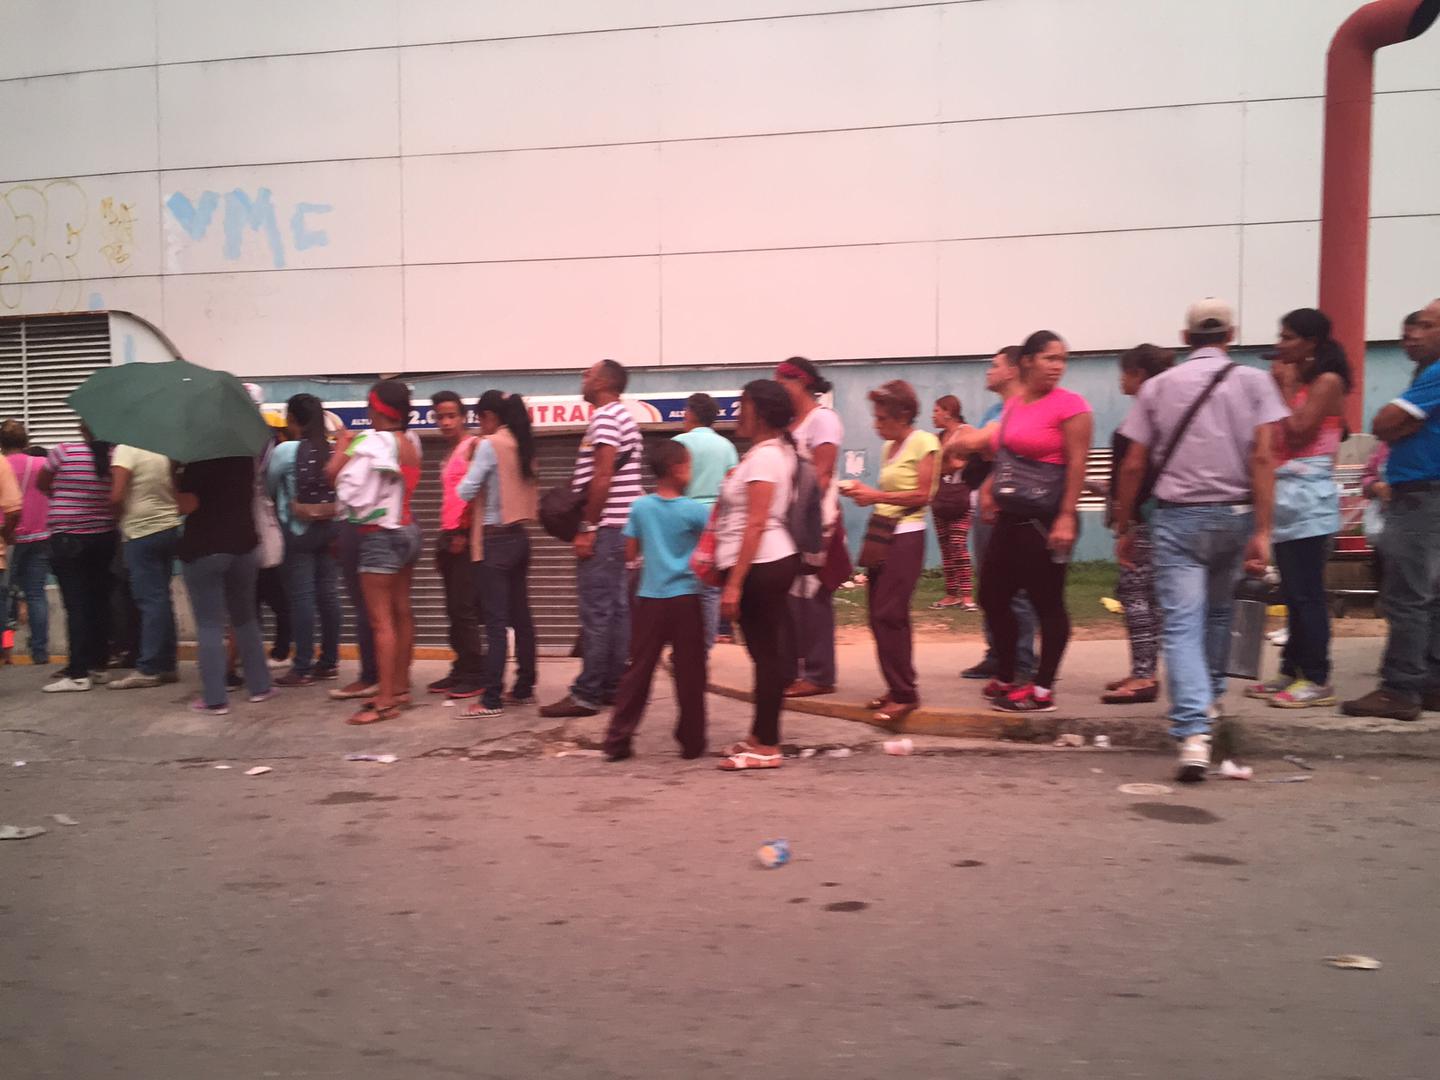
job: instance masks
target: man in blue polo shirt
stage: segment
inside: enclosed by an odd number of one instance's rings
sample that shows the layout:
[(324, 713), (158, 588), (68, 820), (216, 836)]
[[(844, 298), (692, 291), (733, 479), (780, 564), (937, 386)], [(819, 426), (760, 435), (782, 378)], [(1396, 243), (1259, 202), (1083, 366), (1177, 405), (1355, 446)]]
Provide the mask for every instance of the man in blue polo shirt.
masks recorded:
[(1407, 340), (1407, 352), (1416, 363), (1416, 375), (1409, 389), (1377, 413), (1372, 432), (1391, 447), (1386, 469), (1393, 495), (1385, 510), (1385, 529), (1379, 542), (1385, 561), (1382, 602), (1389, 627), (1379, 689), (1342, 705), (1345, 714), (1411, 721), (1420, 718), (1422, 711), (1440, 712), (1440, 546), (1434, 538), (1440, 533), (1440, 362), (1440, 299), (1421, 310)]

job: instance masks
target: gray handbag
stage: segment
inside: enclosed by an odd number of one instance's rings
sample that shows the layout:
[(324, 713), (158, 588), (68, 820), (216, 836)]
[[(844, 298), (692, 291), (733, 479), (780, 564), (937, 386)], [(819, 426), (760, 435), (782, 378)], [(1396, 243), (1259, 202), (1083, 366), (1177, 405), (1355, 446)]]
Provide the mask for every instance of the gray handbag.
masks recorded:
[(995, 461), (992, 492), (998, 508), (1001, 512), (1050, 522), (1059, 514), (1063, 497), (1067, 469), (1065, 465), (1039, 461), (1016, 454), (1005, 446), (1005, 434), (1008, 418), (1008, 409), (1002, 419)]

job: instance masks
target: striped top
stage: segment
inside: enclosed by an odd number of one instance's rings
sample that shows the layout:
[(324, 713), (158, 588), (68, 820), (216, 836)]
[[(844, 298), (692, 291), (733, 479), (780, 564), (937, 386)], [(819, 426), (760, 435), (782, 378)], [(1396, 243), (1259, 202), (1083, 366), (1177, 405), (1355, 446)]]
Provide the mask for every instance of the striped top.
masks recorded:
[(617, 470), (612, 480), (600, 523), (602, 527), (623, 527), (627, 521), (631, 505), (644, 493), (641, 480), (642, 437), (628, 406), (617, 400), (595, 410), (584, 435), (576, 463), (572, 490), (580, 490), (594, 475), (594, 448), (598, 445), (616, 446), (617, 461), (619, 455), (629, 451), (631, 456), (623, 468)]
[(116, 529), (116, 517), (110, 503), (111, 479), (96, 475), (91, 447), (85, 442), (66, 442), (52, 448), (47, 458), (46, 467), (53, 476), (47, 525), (52, 533), (98, 534)]

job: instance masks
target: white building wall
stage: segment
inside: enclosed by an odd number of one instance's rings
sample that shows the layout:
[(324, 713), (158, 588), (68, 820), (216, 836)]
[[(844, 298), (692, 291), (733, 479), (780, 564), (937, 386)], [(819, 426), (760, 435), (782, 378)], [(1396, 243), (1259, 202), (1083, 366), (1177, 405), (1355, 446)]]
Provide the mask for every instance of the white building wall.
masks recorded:
[[(1085, 350), (1172, 339), (1185, 303), (1208, 293), (1237, 299), (1247, 343), (1268, 340), (1279, 313), (1316, 300), (1324, 48), (1354, 0), (980, 0), (929, 4), (834, 0), (258, 0), (10, 0), (0, 12), (0, 114), (8, 117), (0, 179), (0, 315), (103, 307), (132, 310), (159, 325), (194, 359), (251, 375), (574, 367), (606, 354), (637, 365), (764, 361), (796, 351), (830, 359), (982, 353), (1044, 324)], [(1380, 54), (1370, 337), (1393, 338), (1398, 317), (1439, 291), (1440, 32)]]

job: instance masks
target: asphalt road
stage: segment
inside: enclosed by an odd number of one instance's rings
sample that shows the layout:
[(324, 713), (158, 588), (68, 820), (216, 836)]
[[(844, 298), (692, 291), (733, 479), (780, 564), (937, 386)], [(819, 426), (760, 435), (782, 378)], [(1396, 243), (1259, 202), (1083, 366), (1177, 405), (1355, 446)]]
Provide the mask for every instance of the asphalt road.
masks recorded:
[[(1434, 764), (1324, 761), (1305, 784), (1217, 782), (1151, 797), (1119, 794), (1117, 784), (1163, 779), (1169, 762), (1149, 755), (1028, 753), (895, 758), (872, 752), (792, 763), (780, 772), (733, 776), (655, 752), (617, 767), (589, 758), (405, 759), (394, 765), (343, 763), (337, 754), (301, 754), (254, 779), (205, 761), (145, 760), (143, 739), (132, 754), (77, 752), (0, 770), (0, 822), (47, 825), (46, 835), (0, 844), (0, 1072), (7, 1080), (528, 1077), (1065, 1078), (1434, 1080), (1440, 1055), (1440, 941), (1435, 904), (1440, 828)], [(790, 840), (795, 859), (782, 869), (761, 869), (754, 851), (773, 836)], [(1332, 970), (1321, 958), (1359, 952), (1384, 961), (1379, 972)]]

